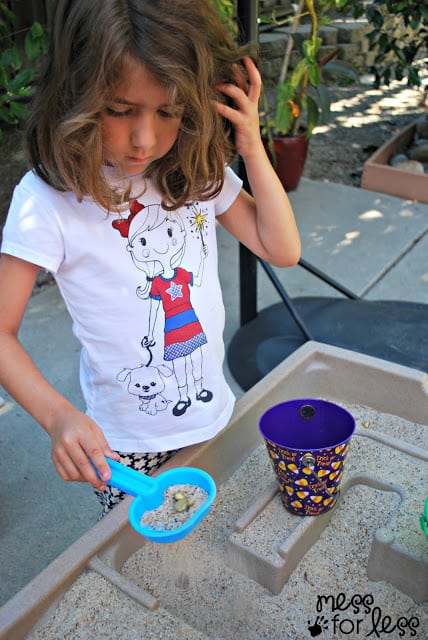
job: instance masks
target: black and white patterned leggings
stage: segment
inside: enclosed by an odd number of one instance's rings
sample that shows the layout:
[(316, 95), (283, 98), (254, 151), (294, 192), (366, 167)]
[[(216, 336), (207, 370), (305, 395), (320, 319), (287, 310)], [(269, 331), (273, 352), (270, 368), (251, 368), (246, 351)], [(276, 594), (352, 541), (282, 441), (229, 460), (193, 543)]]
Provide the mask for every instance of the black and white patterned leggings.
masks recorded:
[[(141, 453), (133, 453), (117, 452), (120, 457), (121, 463), (145, 474), (150, 476), (163, 464), (179, 450), (172, 450), (165, 452)], [(103, 491), (95, 490), (95, 493), (103, 508), (102, 512), (99, 518), (100, 520), (117, 504), (127, 495), (115, 487), (107, 486), (107, 490)]]

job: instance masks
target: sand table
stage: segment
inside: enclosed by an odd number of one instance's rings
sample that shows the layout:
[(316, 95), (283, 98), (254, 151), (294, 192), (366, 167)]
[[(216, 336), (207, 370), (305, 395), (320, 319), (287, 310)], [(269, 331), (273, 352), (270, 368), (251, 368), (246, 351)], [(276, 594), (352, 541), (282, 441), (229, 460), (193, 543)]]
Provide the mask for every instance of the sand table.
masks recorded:
[[(231, 477), (220, 486), (211, 512), (185, 540), (169, 545), (145, 544), (125, 562), (121, 574), (157, 599), (159, 607), (153, 612), (134, 602), (114, 586), (92, 571), (84, 572), (70, 589), (49, 621), (29, 638), (33, 640), (116, 638), (134, 640), (138, 638), (198, 640), (204, 638), (254, 640), (280, 638), (302, 640), (316, 636), (355, 639), (363, 637), (422, 638), (428, 625), (428, 606), (417, 603), (387, 581), (372, 582), (367, 576), (367, 567), (375, 535), (380, 530), (410, 557), (428, 561), (428, 544), (417, 523), (427, 490), (428, 462), (412, 454), (428, 448), (427, 427), (362, 406), (342, 404), (356, 417), (357, 431), (352, 439), (342, 486), (355, 475), (375, 477), (387, 490), (382, 490), (361, 482), (351, 485), (342, 495), (316, 539), (291, 572), (281, 591), (275, 595), (257, 581), (248, 577), (248, 562), (237, 551), (238, 547), (258, 555), (262, 574), (281, 566), (284, 560), (280, 553), (294, 537), (303, 536), (317, 518), (301, 518), (286, 511), (273, 487), (275, 480), (264, 444), (260, 444)], [(254, 514), (252, 520), (236, 530), (235, 524), (245, 521), (248, 510)], [(266, 505), (260, 509), (253, 507), (260, 502)]]

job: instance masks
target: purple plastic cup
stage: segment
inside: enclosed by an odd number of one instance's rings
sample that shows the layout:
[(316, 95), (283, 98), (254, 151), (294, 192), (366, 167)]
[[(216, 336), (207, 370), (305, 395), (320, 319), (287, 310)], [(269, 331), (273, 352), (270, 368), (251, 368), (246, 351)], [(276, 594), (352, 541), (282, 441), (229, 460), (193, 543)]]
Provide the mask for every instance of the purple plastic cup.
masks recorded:
[(291, 513), (307, 516), (319, 515), (331, 509), (336, 505), (346, 457), (349, 449), (349, 442), (355, 430), (355, 421), (352, 415), (343, 408), (331, 402), (317, 399), (296, 399), (275, 405), (265, 412), (260, 419), (259, 428), (265, 442), (276, 478), (283, 504)]

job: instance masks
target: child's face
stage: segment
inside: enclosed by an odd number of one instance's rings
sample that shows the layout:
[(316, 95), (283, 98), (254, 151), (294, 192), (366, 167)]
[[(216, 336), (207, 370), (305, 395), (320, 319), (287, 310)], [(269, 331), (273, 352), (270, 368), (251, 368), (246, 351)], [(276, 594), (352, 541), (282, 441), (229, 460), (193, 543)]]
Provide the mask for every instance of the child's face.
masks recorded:
[(135, 175), (144, 171), (153, 161), (162, 158), (171, 148), (177, 139), (184, 107), (174, 103), (169, 92), (143, 64), (130, 58), (124, 77), (124, 81), (118, 84), (101, 115), (104, 159), (107, 164), (119, 166), (126, 175)]

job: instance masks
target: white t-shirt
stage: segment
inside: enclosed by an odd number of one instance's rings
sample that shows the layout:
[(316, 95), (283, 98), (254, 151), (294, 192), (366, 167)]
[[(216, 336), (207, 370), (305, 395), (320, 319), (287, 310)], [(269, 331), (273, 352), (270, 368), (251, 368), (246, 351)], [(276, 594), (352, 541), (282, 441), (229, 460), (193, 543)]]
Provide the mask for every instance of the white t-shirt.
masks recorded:
[(215, 217), (228, 209), (240, 193), (241, 180), (227, 167), (225, 184), (220, 194), (214, 199), (197, 202), (173, 212), (164, 211), (160, 204), (161, 198), (151, 182), (133, 177), (133, 193), (145, 192), (121, 215), (108, 213), (89, 198), (79, 203), (72, 192), (61, 193), (48, 186), (31, 171), (26, 174), (15, 190), (3, 234), (2, 252), (36, 264), (53, 273), (73, 322), (73, 331), (81, 343), (80, 381), (89, 416), (100, 426), (113, 449), (126, 452), (146, 452), (171, 450), (210, 439), (227, 424), (233, 409), (234, 397), (224, 378), (223, 371), (224, 347), (223, 343), (224, 309), (218, 274)]

